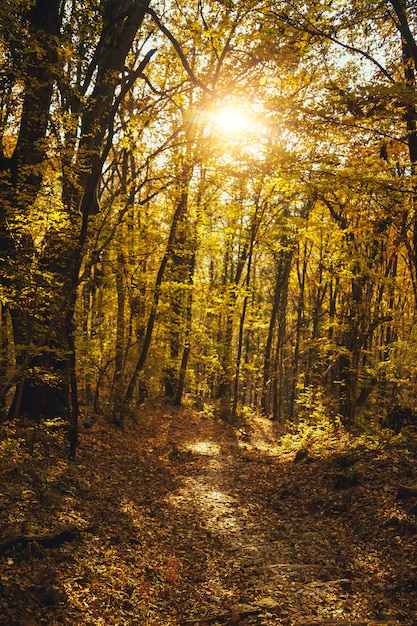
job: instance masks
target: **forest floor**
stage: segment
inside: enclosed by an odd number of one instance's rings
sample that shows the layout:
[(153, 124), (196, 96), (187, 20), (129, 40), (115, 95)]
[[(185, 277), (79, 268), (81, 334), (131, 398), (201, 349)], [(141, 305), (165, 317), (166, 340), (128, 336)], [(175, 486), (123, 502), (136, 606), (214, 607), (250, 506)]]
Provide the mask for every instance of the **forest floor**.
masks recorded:
[(270, 421), (253, 416), (237, 429), (213, 417), (209, 409), (174, 408), (151, 402), (139, 412), (138, 420), (118, 430), (101, 419), (81, 432), (77, 461), (66, 461), (64, 433), (59, 424), (32, 425), (25, 422), (3, 425), (0, 430), (0, 620), (1, 626), (84, 625), (270, 625), (370, 626), (377, 624), (417, 624), (417, 498), (401, 487), (417, 485), (417, 434), (411, 430), (397, 435), (385, 433), (372, 437), (322, 425), (282, 436)]

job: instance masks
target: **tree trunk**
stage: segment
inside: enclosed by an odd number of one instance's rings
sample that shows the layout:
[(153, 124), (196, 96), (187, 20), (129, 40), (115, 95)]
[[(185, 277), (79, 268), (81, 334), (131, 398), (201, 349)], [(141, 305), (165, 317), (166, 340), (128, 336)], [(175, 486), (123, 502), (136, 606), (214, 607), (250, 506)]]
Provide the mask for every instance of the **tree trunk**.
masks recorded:
[(164, 375), (165, 395), (178, 405), (181, 401), (188, 359), (191, 329), (192, 309), (192, 290), (197, 240), (195, 223), (193, 224), (189, 214), (189, 186), (194, 170), (193, 156), (187, 152), (178, 179), (178, 223), (176, 227), (171, 249), (171, 255), (167, 270), (167, 279), (171, 287), (167, 295), (170, 306), (167, 320), (169, 339), (168, 343), (169, 355), (164, 368)]
[(194, 252), (190, 260), (188, 287), (186, 293), (185, 318), (184, 339), (184, 347), (179, 372), (177, 388), (174, 404), (178, 406), (181, 405), (185, 384), (186, 375), (191, 346), (192, 324), (192, 314), (193, 294), (192, 290), (196, 257), (196, 253)]
[(272, 417), (274, 421), (282, 422), (284, 415), (284, 399), (285, 401), (284, 386), (285, 382), (284, 375), (285, 345), (287, 322), (287, 312), (288, 292), (289, 280), (292, 258), (292, 250), (284, 268), (282, 288), (279, 308), (278, 313), (278, 323), (276, 344), (275, 355), (276, 353), (274, 377), (275, 384), (274, 393), (273, 412)]
[[(122, 380), (124, 365), (125, 348), (124, 344), (126, 331), (125, 326), (125, 310), (126, 296), (124, 276), (125, 263), (124, 262), (124, 256), (120, 248), (117, 254), (116, 275), (117, 309), (116, 332), (115, 359), (114, 371), (111, 392), (109, 401), (111, 407), (115, 405), (122, 392)], [(121, 425), (118, 420), (118, 415), (113, 415), (116, 425)]]
[(259, 226), (258, 211), (258, 207), (256, 207), (252, 220), (249, 245), (247, 253), (247, 262), (246, 279), (244, 285), (244, 294), (240, 318), (238, 335), (237, 350), (235, 364), (231, 416), (232, 421), (235, 420), (237, 412), (239, 385), (239, 381), (241, 362), (244, 333), (244, 328), (248, 302), (251, 277), (253, 254), (253, 250), (256, 236)]
[(120, 412), (128, 410), (133, 397), (134, 391), (140, 375), (144, 367), (152, 340), (153, 330), (156, 318), (159, 303), (161, 288), (168, 263), (172, 257), (174, 245), (177, 240), (177, 232), (184, 217), (184, 212), (186, 208), (186, 204), (183, 197), (177, 207), (173, 218), (166, 248), (164, 255), (161, 261), (155, 282), (153, 300), (140, 353), (121, 402), (116, 402), (114, 409), (116, 415), (119, 415), (118, 419), (121, 419)]
[[(283, 354), (285, 335), (289, 278), (293, 255), (293, 249), (288, 247), (282, 250), (277, 261), (274, 294), (266, 344), (264, 354), (263, 386), (262, 397), (262, 409), (265, 416), (272, 416), (274, 420), (280, 419), (282, 411), (282, 376)], [(275, 356), (273, 356), (273, 339), (277, 330), (277, 336), (275, 350)], [(278, 330), (276, 328), (278, 322)]]
[[(402, 55), (405, 83), (408, 88), (415, 94), (416, 90), (417, 50), (417, 42), (411, 31), (407, 5), (404, 0), (390, 0), (398, 19), (398, 25), (401, 35), (402, 51)], [(404, 107), (405, 112), (404, 119), (406, 123), (408, 148), (411, 165), (411, 174), (416, 174), (417, 154), (417, 110), (414, 99), (410, 100)], [(412, 241), (408, 248), (413, 277), (413, 284), (415, 292), (415, 302), (417, 306), (417, 213), (416, 209), (417, 203), (415, 195), (413, 199), (414, 210), (412, 232)]]
[(288, 419), (291, 421), (297, 420), (295, 408), (299, 367), (299, 360), (301, 337), (301, 332), (305, 313), (304, 309), (305, 305), (305, 286), (307, 267), (307, 242), (305, 241), (300, 272), (300, 258), (297, 259), (297, 270), (299, 287), (299, 291), (296, 323), (294, 347), (293, 355), (292, 372), (290, 394), (288, 406)]
[[(24, 94), (19, 132), (15, 149), (10, 159), (0, 158), (1, 169), (0, 190), (2, 201), (0, 207), (0, 233), (1, 281), (4, 287), (16, 291), (16, 297), (9, 306), (14, 335), (14, 343), (18, 347), (16, 359), (16, 376), (9, 381), (4, 381), (4, 391), (16, 384), (14, 396), (8, 417), (24, 414), (37, 420), (42, 414), (66, 416), (68, 403), (68, 384), (59, 360), (54, 357), (52, 352), (45, 356), (35, 356), (31, 344), (35, 343), (39, 332), (34, 317), (33, 305), (37, 297), (37, 285), (31, 284), (27, 269), (33, 264), (34, 244), (29, 236), (19, 236), (18, 221), (28, 214), (38, 195), (42, 183), (46, 154), (45, 138), (54, 83), (61, 18), (59, 0), (38, 0), (27, 13), (29, 39), (21, 70), (24, 76)], [(61, 380), (55, 379), (51, 386), (44, 375), (51, 366), (55, 369), (53, 376), (62, 376)], [(41, 321), (43, 331), (48, 321), (47, 317)]]

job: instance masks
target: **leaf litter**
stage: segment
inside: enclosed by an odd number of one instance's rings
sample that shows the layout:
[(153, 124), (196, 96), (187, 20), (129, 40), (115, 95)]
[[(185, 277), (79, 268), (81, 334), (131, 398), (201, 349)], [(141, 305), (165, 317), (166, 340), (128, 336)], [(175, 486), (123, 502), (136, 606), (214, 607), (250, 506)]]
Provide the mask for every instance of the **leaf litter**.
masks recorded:
[[(298, 434), (282, 436), (274, 423), (254, 416), (238, 428), (187, 407), (175, 408), (156, 402), (147, 404), (136, 421), (118, 429), (101, 420), (82, 432), (77, 462), (64, 460), (65, 432), (21, 421), (1, 426), (0, 623), (5, 626), (60, 625), (136, 625), (140, 626), (198, 624), (362, 626), (417, 623), (417, 498), (397, 499), (399, 486), (417, 484), (417, 439), (412, 431), (398, 437), (366, 438), (340, 428), (301, 439)], [(62, 542), (62, 529), (77, 529)], [(56, 543), (44, 541), (45, 537), (57, 537)]]

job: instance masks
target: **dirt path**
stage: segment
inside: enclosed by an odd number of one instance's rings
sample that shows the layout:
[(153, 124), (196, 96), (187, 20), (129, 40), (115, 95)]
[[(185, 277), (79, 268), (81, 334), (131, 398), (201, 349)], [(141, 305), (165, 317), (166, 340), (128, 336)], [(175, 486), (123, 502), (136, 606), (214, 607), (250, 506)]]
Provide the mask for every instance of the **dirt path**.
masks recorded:
[[(254, 419), (240, 431), (193, 410), (147, 407), (137, 424), (129, 424), (124, 432), (100, 422), (82, 434), (78, 464), (65, 464), (55, 436), (30, 444), (30, 432), (2, 470), (3, 500), (8, 517), (2, 520), (2, 536), (15, 532), (39, 533), (71, 525), (81, 529), (76, 540), (51, 548), (36, 545), (2, 555), (0, 563), (0, 625), (29, 626), (48, 624), (159, 626), (189, 624), (304, 625), (417, 624), (417, 525), (411, 503), (399, 503), (394, 499), (397, 485), (417, 478), (416, 456), (409, 446), (389, 451), (353, 442), (345, 433), (313, 437), (308, 446), (280, 445), (270, 421)], [(14, 433), (22, 442), (22, 432)]]
[[(166, 498), (175, 507), (177, 516), (182, 509), (195, 520), (200, 520), (210, 539), (205, 545), (207, 552), (202, 559), (207, 596), (199, 601), (201, 614), (213, 617), (236, 613), (248, 617), (240, 623), (254, 624), (319, 623), (352, 623), (379, 618), (386, 621), (391, 617), (372, 606), (372, 592), (366, 596), (354, 576), (351, 549), (355, 542), (351, 528), (341, 525), (337, 517), (332, 520), (319, 509), (320, 502), (313, 504), (303, 489), (309, 487), (304, 476), (301, 482), (292, 481), (288, 473), (294, 465), (294, 455), (278, 456), (276, 437), (269, 422), (258, 420), (243, 436), (219, 423), (204, 424), (200, 433), (195, 429), (202, 424), (199, 420), (188, 433), (190, 440), (181, 439), (179, 457), (192, 453), (189, 462), (182, 466), (189, 471), (180, 477), (180, 487)], [(194, 588), (195, 595), (200, 594), (200, 589)], [(361, 550), (356, 546), (359, 560)]]

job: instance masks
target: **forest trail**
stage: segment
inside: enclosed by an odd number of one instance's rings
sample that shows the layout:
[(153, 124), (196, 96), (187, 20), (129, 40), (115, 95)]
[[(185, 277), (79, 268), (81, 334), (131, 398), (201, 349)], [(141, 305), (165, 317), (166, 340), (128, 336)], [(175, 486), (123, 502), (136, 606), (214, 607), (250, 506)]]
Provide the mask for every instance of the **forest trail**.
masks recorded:
[[(398, 484), (412, 484), (417, 476), (415, 439), (400, 439), (389, 448), (352, 437), (342, 430), (331, 432), (312, 430), (308, 437), (294, 436), (280, 440), (271, 422), (253, 417), (239, 429), (225, 424), (207, 412), (154, 404), (142, 410), (137, 421), (118, 431), (101, 420), (82, 432), (78, 461), (72, 465), (62, 459), (62, 434), (51, 430), (42, 432), (25, 423), (17, 429), (3, 429), (9, 440), (9, 460), (1, 466), (3, 510), (7, 512), (1, 524), (2, 537), (15, 534), (38, 535), (38, 539), (5, 551), (0, 558), (0, 624), (6, 626), (122, 624), (137, 626), (204, 624), (356, 626), (417, 623), (417, 530), (415, 501), (396, 502)], [(69, 527), (80, 529), (72, 540), (52, 546), (42, 545), (42, 533)]]

